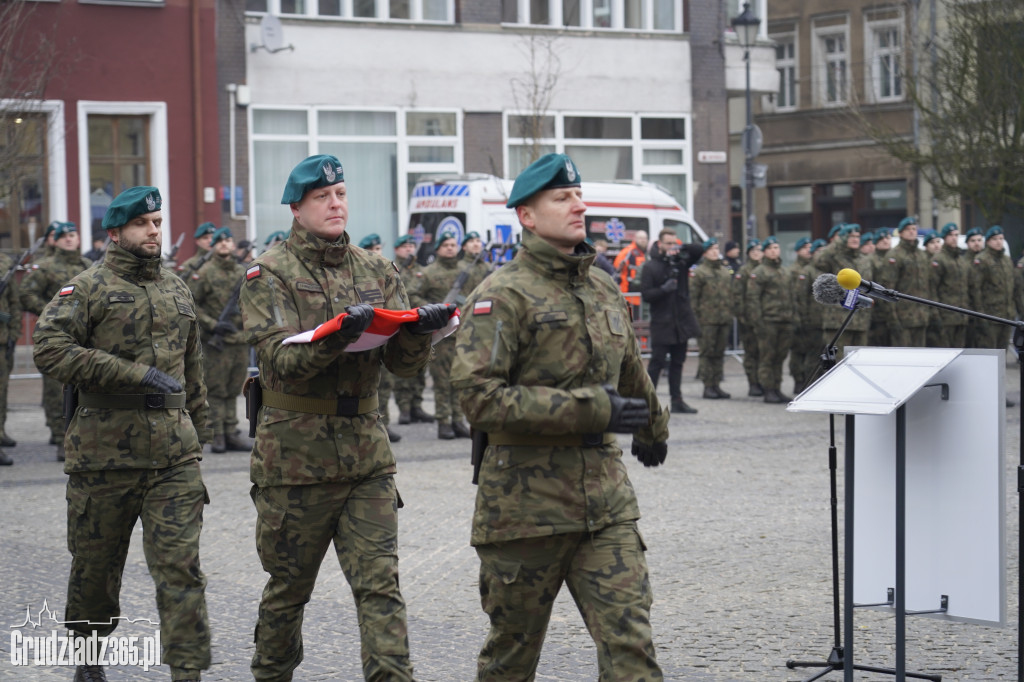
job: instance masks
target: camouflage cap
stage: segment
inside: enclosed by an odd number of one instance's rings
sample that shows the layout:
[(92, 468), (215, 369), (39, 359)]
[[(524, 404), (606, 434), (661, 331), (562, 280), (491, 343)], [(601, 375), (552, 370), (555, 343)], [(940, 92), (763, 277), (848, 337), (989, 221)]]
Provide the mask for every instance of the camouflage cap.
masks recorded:
[(944, 238), (954, 231), (958, 231), (958, 227), (956, 223), (950, 222), (941, 227), (939, 234), (943, 238)]
[(77, 228), (74, 222), (61, 222), (58, 227), (54, 231), (54, 238), (59, 239), (66, 234), (77, 232)]
[(367, 249), (381, 244), (381, 238), (375, 233), (371, 233), (363, 238), (358, 245), (360, 248)]
[(213, 232), (211, 243), (212, 246), (225, 239), (233, 239), (233, 235), (231, 231), (228, 227), (221, 227)]
[(718, 244), (718, 240), (712, 237), (706, 240), (702, 244), (703, 250), (706, 251), (714, 245)]
[(984, 236), (986, 241), (996, 236), (1005, 234), (1003, 230), (1000, 225), (993, 225), (986, 231)]
[(757, 239), (750, 239), (747, 244), (746, 248), (746, 252), (749, 253), (752, 249), (761, 247), (761, 242)]
[(284, 231), (275, 231), (268, 236), (264, 242), (264, 246), (268, 246), (276, 242), (283, 241), (287, 240), (289, 234)]
[(151, 186), (137, 186), (122, 191), (109, 205), (102, 221), (102, 229), (112, 229), (122, 227), (137, 216), (161, 210), (162, 198), (158, 189)]
[(212, 222), (204, 222), (197, 227), (194, 233), (194, 239), (199, 239), (216, 232), (218, 227)]
[(906, 228), (912, 225), (918, 225), (918, 221), (916, 216), (908, 216), (901, 220), (898, 225), (897, 231), (902, 232)]
[(794, 247), (794, 251), (798, 251), (804, 247), (811, 244), (811, 240), (807, 237), (802, 237), (796, 241)]
[(516, 179), (506, 205), (509, 209), (522, 204), (539, 191), (556, 188), (580, 186), (581, 178), (579, 171), (569, 156), (565, 154), (550, 153), (543, 156), (523, 170)]
[(415, 244), (415, 239), (411, 234), (407, 234), (400, 237), (396, 240), (395, 246), (397, 247), (402, 246), (408, 243), (412, 243)]
[(314, 155), (303, 160), (292, 170), (287, 181), (281, 201), (282, 205), (299, 202), (309, 190), (325, 187), (344, 182), (344, 177), (342, 164), (334, 155)]

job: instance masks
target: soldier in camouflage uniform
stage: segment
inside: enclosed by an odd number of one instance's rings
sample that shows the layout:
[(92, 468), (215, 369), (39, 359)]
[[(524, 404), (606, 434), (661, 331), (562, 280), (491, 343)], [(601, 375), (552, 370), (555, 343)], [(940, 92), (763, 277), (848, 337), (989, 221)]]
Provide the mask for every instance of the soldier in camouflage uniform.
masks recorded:
[(758, 239), (750, 239), (747, 244), (747, 261), (733, 274), (732, 291), (732, 301), (735, 308), (735, 317), (739, 325), (739, 337), (744, 351), (743, 364), (749, 387), (747, 396), (754, 397), (764, 396), (764, 392), (759, 382), (758, 375), (759, 359), (758, 355), (759, 345), (757, 334), (750, 321), (750, 315), (747, 309), (747, 288), (750, 274), (763, 258), (763, 252)]
[(204, 257), (210, 250), (212, 237), (217, 228), (215, 224), (211, 222), (205, 222), (198, 226), (194, 233), (194, 238), (195, 254), (175, 268), (177, 273), (187, 280), (202, 266)]
[(747, 308), (748, 319), (756, 331), (759, 342), (759, 363), (758, 378), (764, 392), (764, 401), (768, 403), (788, 403), (792, 398), (781, 393), (782, 367), (792, 343), (792, 335), (796, 323), (795, 306), (789, 273), (781, 266), (781, 248), (775, 236), (770, 236), (762, 242), (763, 258), (760, 265), (751, 272), (747, 288)]
[(490, 439), (482, 458), (471, 539), (481, 561), (479, 584), (482, 606), (490, 620), (490, 631), (478, 658), (478, 681), (533, 680), (556, 594), (566, 582), (597, 648), (600, 680), (659, 680), (663, 677), (655, 657), (649, 618), (652, 597), (642, 538), (635, 524), (640, 514), (615, 433), (633, 433), (632, 451), (647, 467), (661, 464), (667, 452), (669, 412), (661, 407), (644, 366), (622, 294), (605, 274), (592, 266), (596, 252), (583, 242), (586, 236), (579, 172), (567, 155), (549, 153), (527, 168), (516, 180), (508, 201), (523, 227), (522, 249), (514, 260), (492, 273), (465, 303), (466, 318), (458, 334), (453, 380), (471, 424)]
[[(38, 316), (58, 291), (76, 275), (92, 266), (92, 262), (80, 253), (80, 237), (73, 222), (59, 223), (53, 233), (55, 250), (52, 254), (33, 264), (20, 285), (20, 301), (23, 309)], [(57, 461), (64, 461), (64, 427), (62, 389), (61, 382), (43, 372), (43, 406), (47, 426), (50, 431), (50, 443), (57, 446)]]
[[(965, 233), (966, 250), (964, 254), (968, 264), (968, 308), (975, 311), (979, 309), (978, 291), (974, 288), (976, 284), (972, 280), (975, 274), (974, 268), (970, 267), (975, 259), (985, 248), (984, 231), (978, 227), (973, 227)], [(979, 348), (978, 329), (978, 319), (970, 316), (967, 321), (967, 328), (965, 338), (965, 348)]]
[[(394, 385), (395, 400), (399, 408), (399, 424), (407, 424), (419, 422), (429, 423), (434, 421), (434, 416), (424, 411), (422, 407), (422, 398), (426, 385), (426, 371), (425, 368), (412, 377), (396, 377)], [(416, 258), (417, 244), (413, 236), (408, 234), (398, 238), (395, 248), (395, 263), (413, 305), (420, 305), (425, 303), (416, 299), (414, 293), (419, 287), (419, 281), (422, 277), (423, 268)]]
[[(183, 281), (161, 266), (161, 196), (155, 187), (131, 187), (110, 203), (101, 225), (113, 239), (102, 262), (69, 280), (44, 310), (33, 332), (34, 358), (41, 371), (77, 388), (77, 404), (66, 437), (68, 545), (72, 555), (65, 620), (74, 622), (72, 636), (109, 635), (117, 625), (121, 579), (133, 527), (141, 519), (143, 550), (155, 585), (164, 663), (169, 664), (173, 680), (200, 680), (200, 671), (210, 665), (210, 634), (204, 593), (206, 584), (198, 555), (204, 506), (209, 500), (200, 472), (201, 442), (209, 438), (201, 343), (192, 296)], [(105, 681), (102, 667), (80, 666), (74, 680)]]
[[(389, 404), (394, 383), (396, 377), (383, 367), (380, 373), (380, 381), (378, 387), (378, 409), (390, 442), (399, 442), (402, 436), (390, 428), (390, 415)], [(359, 244), (360, 248), (379, 255), (383, 252), (381, 238), (375, 233), (371, 233), (362, 239)]]
[(813, 299), (812, 284), (820, 273), (812, 263), (812, 241), (805, 237), (798, 240), (795, 245), (797, 258), (789, 270), (790, 284), (793, 294), (796, 325), (790, 350), (789, 362), (790, 372), (794, 382), (794, 394), (799, 394), (809, 385), (814, 376), (819, 363), (822, 346), (820, 339), (822, 305)]
[[(9, 378), (13, 368), (16, 344), (21, 331), (22, 315), (16, 279), (12, 274), (5, 289), (0, 295), (0, 342), (6, 352), (0, 353), (0, 447), (14, 447), (16, 443), (6, 432)], [(14, 259), (0, 253), (0, 274), (6, 273), (15, 267)], [(13, 464), (13, 460), (2, 450), (0, 450), (0, 466)]]
[(253, 442), (242, 434), (238, 427), (237, 400), (248, 374), (249, 352), (241, 327), (241, 317), (236, 298), (233, 309), (224, 320), (220, 319), (235, 291), (242, 283), (246, 268), (234, 257), (235, 245), (230, 229), (225, 227), (215, 231), (209, 245), (214, 254), (187, 282), (195, 300), (197, 316), (202, 334), (205, 374), (210, 410), (209, 422), (213, 435), (210, 448), (215, 454), (230, 451), (251, 451)]
[[(894, 345), (892, 332), (890, 328), (893, 318), (888, 309), (895, 304), (880, 299), (876, 299), (871, 311), (871, 321), (868, 334), (868, 344), (872, 346), (879, 346), (890, 347)], [(892, 228), (882, 228), (875, 229), (875, 249), (869, 260), (874, 281), (881, 282), (886, 279), (889, 263), (888, 259), (892, 246)]]
[[(256, 547), (268, 579), (260, 605), (251, 667), (255, 680), (289, 680), (303, 657), (301, 629), (304, 606), (310, 598), (320, 566), (332, 542), (354, 598), (361, 636), (363, 672), (367, 680), (412, 680), (405, 607), (398, 585), (397, 512), (400, 502), (394, 481), (395, 462), (376, 403), (381, 365), (400, 376), (414, 375), (429, 360), (431, 332), (446, 325), (450, 311), (442, 305), (419, 308), (420, 320), (405, 325), (382, 346), (348, 354), (345, 349), (373, 322), (374, 308), (406, 310), (409, 303), (396, 268), (390, 261), (352, 245), (347, 232), (348, 204), (342, 166), (336, 157), (320, 154), (303, 160), (291, 171), (282, 199), (294, 215), (290, 238), (256, 258), (248, 268), (240, 300), (246, 338), (257, 349), (262, 405), (257, 414), (256, 442), (251, 459), (252, 496), (257, 512)], [(281, 344), (284, 339), (346, 313), (338, 331), (310, 343)]]
[(691, 271), (689, 288), (692, 308), (700, 326), (698, 378), (704, 383), (703, 399), (728, 399), (732, 396), (721, 389), (720, 384), (724, 377), (724, 355), (732, 320), (731, 282), (733, 277), (721, 257), (717, 239), (711, 238), (703, 243), (704, 254), (698, 265)]
[[(413, 296), (415, 300), (426, 303), (444, 301), (461, 272), (468, 271), (468, 277), (454, 302), (461, 306), (467, 296), (482, 280), (481, 273), (467, 270), (468, 263), (460, 262), (457, 256), (459, 245), (457, 235), (453, 232), (446, 231), (438, 236), (434, 261), (424, 269), (418, 288)], [(451, 367), (455, 354), (455, 337), (449, 337), (436, 344), (433, 358), (429, 365), (435, 400), (435, 413), (438, 426), (437, 433), (439, 439), (470, 438), (470, 432), (450, 380)]]
[[(935, 301), (962, 308), (968, 308), (968, 277), (970, 262), (958, 246), (959, 229), (955, 223), (948, 223), (941, 228), (939, 234), (943, 242), (942, 248), (933, 258), (933, 268), (935, 279)], [(957, 348), (965, 348), (968, 315), (939, 309), (940, 337), (937, 341), (938, 347)]]
[[(461, 256), (466, 268), (470, 270), (470, 279), (477, 282), (481, 281), (491, 273), (493, 267), (485, 258), (486, 254), (483, 254), (484, 245), (478, 232), (469, 230), (464, 238), (461, 249)], [(463, 295), (468, 295), (469, 290), (464, 290)]]
[[(989, 228), (985, 234), (985, 248), (975, 256), (970, 267), (970, 285), (976, 296), (976, 311), (1011, 320), (1014, 314), (1013, 290), (1014, 286), (1014, 273), (1013, 264), (1005, 253), (1005, 238), (1002, 228), (997, 225)], [(1009, 341), (1010, 327), (1001, 323), (978, 319), (976, 323), (977, 344), (979, 348), (1005, 349)]]
[[(859, 224), (846, 224), (841, 227), (838, 240), (817, 252), (815, 265), (821, 272), (835, 275), (842, 269), (852, 269), (858, 271), (864, 280), (872, 280), (871, 261), (860, 254), (859, 245), (860, 237)], [(867, 344), (867, 337), (871, 322), (870, 309), (858, 309), (854, 313), (844, 332), (836, 343), (837, 357), (841, 357), (846, 345), (863, 346)], [(840, 305), (818, 305), (821, 310), (821, 341), (823, 345), (830, 344), (851, 312)]]
[[(888, 264), (884, 272), (884, 278), (879, 280), (882, 285), (908, 295), (928, 299), (931, 259), (919, 246), (917, 239), (918, 227), (916, 218), (906, 217), (900, 223), (898, 229), (900, 240), (888, 253)], [(891, 305), (879, 309), (879, 314), (886, 316), (894, 346), (924, 347), (926, 342), (926, 332), (930, 306), (920, 305)]]

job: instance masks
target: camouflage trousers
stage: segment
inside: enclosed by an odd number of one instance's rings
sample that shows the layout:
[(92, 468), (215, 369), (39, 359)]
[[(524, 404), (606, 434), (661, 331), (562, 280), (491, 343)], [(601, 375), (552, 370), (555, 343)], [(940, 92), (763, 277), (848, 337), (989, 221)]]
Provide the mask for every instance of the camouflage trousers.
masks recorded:
[(790, 373), (794, 381), (794, 385), (798, 387), (806, 385), (814, 375), (820, 363), (820, 357), (823, 347), (816, 329), (805, 327), (798, 327), (793, 337), (790, 353)]
[(724, 378), (724, 355), (729, 334), (731, 330), (731, 324), (723, 324), (709, 325), (701, 324), (701, 335), (699, 339), (699, 356), (698, 377), (703, 383), (705, 387), (718, 387)]
[(365, 680), (412, 680), (405, 605), (399, 590), (397, 546), (397, 492), (392, 475), (357, 482), (251, 488), (251, 495), (257, 510), (256, 547), (263, 567), (270, 577), (263, 591), (254, 638), (255, 650), (250, 667), (256, 680), (288, 681), (303, 658), (301, 629), (305, 604), (309, 601), (320, 566), (332, 541), (340, 564), (353, 593), (360, 630), (362, 663)]
[(464, 421), (464, 415), (458, 400), (457, 392), (452, 388), (450, 380), (451, 369), (455, 355), (455, 336), (450, 336), (437, 343), (434, 347), (434, 356), (428, 365), (433, 383), (433, 387), (435, 398), (435, 416), (439, 424), (451, 421)]
[(598, 654), (599, 679), (603, 682), (663, 680), (662, 672), (656, 661), (649, 616), (652, 599), (644, 545), (633, 521), (612, 525), (594, 533), (573, 533), (481, 545), (476, 548), (481, 564), (479, 582), (482, 606), (492, 626), (478, 658), (478, 681), (533, 680), (556, 595), (565, 582), (596, 645)]
[(739, 334), (744, 353), (743, 360), (743, 367), (749, 384), (758, 384), (759, 353), (759, 342), (757, 333), (753, 327), (746, 325), (739, 325)]
[(1011, 328), (1000, 323), (977, 319), (975, 321), (975, 341), (978, 348), (997, 349), (1006, 349), (1010, 341)]
[(65, 432), (63, 414), (63, 384), (59, 381), (43, 374), (42, 383), (42, 399), (46, 424), (52, 435), (62, 440)]
[(206, 580), (200, 568), (199, 549), (204, 506), (209, 500), (197, 460), (157, 470), (110, 470), (70, 473), (66, 489), (68, 524), (68, 548), (72, 555), (65, 620), (114, 624), (101, 626), (75, 625), (73, 634), (87, 636), (94, 630), (100, 635), (108, 635), (115, 629), (120, 612), (119, 593), (131, 536), (137, 519), (142, 521), (143, 551), (156, 588), (156, 603), (159, 616), (163, 662), (170, 666), (174, 680), (195, 678), (210, 665), (210, 632), (205, 597)]
[(767, 322), (762, 324), (758, 334), (759, 340), (759, 350), (758, 383), (765, 389), (780, 390), (783, 374), (782, 367), (792, 345), (793, 331), (793, 324), (789, 322)]
[(414, 407), (421, 407), (422, 403), (422, 397), (426, 384), (426, 371), (424, 370), (413, 377), (395, 377), (394, 386), (394, 391), (395, 399), (400, 411), (409, 411)]
[(926, 347), (926, 333), (927, 327), (923, 325), (918, 327), (904, 327), (899, 330), (898, 334), (893, 334), (893, 345), (897, 347)]
[(383, 367), (381, 367), (378, 388), (378, 411), (385, 426), (389, 425), (390, 421), (389, 410), (389, 404), (396, 377)]
[(8, 390), (12, 368), (11, 362), (6, 353), (0, 351), (0, 435), (6, 434), (6, 425), (8, 401)]
[(941, 331), (941, 335), (938, 339), (938, 347), (949, 348), (966, 348), (967, 324), (963, 324), (951, 325), (947, 324), (942, 326)]
[(209, 421), (215, 435), (231, 435), (236, 431), (239, 420), (237, 413), (237, 399), (248, 376), (248, 346), (237, 344), (231, 345), (225, 344), (220, 350), (205, 343), (203, 344), (205, 376), (210, 414)]

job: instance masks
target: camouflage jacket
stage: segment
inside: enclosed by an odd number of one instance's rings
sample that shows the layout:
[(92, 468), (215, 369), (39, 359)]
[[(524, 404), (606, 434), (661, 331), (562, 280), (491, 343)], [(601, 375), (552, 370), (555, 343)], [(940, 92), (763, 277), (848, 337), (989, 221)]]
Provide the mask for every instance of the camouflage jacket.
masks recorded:
[[(402, 329), (383, 346), (362, 352), (344, 352), (353, 338), (336, 333), (315, 342), (281, 345), (284, 338), (312, 329), (345, 311), (346, 306), (364, 302), (378, 308), (404, 310), (410, 306), (396, 267), (387, 259), (350, 244), (347, 232), (333, 243), (324, 242), (294, 222), (290, 237), (249, 264), (240, 299), (246, 341), (256, 348), (262, 387), (291, 396), (332, 400), (342, 397), (366, 398), (376, 396), (382, 364), (396, 376), (415, 376), (430, 358), (430, 335), (418, 335)], [(396, 469), (387, 434), (377, 411), (349, 417), (300, 412), (263, 405), (260, 411), (250, 470), (251, 480), (258, 486), (297, 485), (358, 479), (394, 473)]]
[[(22, 308), (20, 303), (19, 286), (16, 275), (11, 277), (6, 288), (0, 296), (0, 344), (6, 344), (9, 340), (16, 339), (20, 336), (22, 324)], [(4, 254), (0, 253), (0, 276), (8, 272), (14, 263), (13, 259)]]
[(196, 271), (201, 267), (200, 263), (209, 250), (197, 246), (195, 254), (176, 267), (175, 270), (179, 275), (188, 279)]
[[(963, 308), (968, 307), (968, 274), (971, 261), (955, 246), (951, 247), (944, 244), (941, 250), (935, 255), (933, 269), (935, 275), (936, 301)], [(967, 325), (968, 317), (960, 313), (939, 309), (938, 313), (940, 322), (945, 325)]]
[(422, 277), (424, 268), (419, 263), (414, 254), (403, 262), (395, 261), (395, 265), (399, 272), (406, 291), (410, 298), (410, 303), (414, 306), (423, 305), (415, 299), (414, 292), (419, 288), (419, 281)]
[(778, 323), (796, 323), (795, 304), (790, 279), (787, 271), (781, 267), (781, 259), (773, 260), (765, 257), (751, 273), (747, 288), (747, 307), (748, 323), (756, 327), (761, 324)]
[(33, 332), (34, 359), (41, 372), (88, 393), (119, 394), (143, 394), (151, 392), (141, 381), (152, 366), (179, 380), (186, 392), (186, 409), (122, 409), (77, 407), (65, 440), (66, 454), (65, 473), (109, 469), (160, 469), (201, 458), (201, 440), (208, 440), (206, 389), (203, 376), (203, 358), (193, 300), (185, 284), (169, 270), (160, 268), (161, 258), (141, 259), (111, 243), (102, 262), (73, 278), (45, 308)]
[[(645, 443), (667, 442), (669, 414), (660, 404), (644, 367), (622, 293), (603, 272), (591, 267), (596, 253), (583, 243), (572, 256), (563, 254), (531, 232), (523, 232), (523, 248), (514, 260), (491, 274), (467, 299), (451, 377), (468, 420), (475, 429), (491, 434), (506, 433), (515, 436), (551, 437), (603, 432), (611, 417), (610, 402), (602, 384), (612, 385), (624, 396), (643, 397), (650, 407), (651, 423), (633, 436)], [(489, 445), (483, 457), (471, 537), (472, 545), (580, 531), (596, 531), (609, 525), (640, 518), (636, 498), (617, 444), (592, 447), (564, 446)]]
[[(880, 282), (886, 287), (895, 289), (901, 293), (921, 298), (928, 298), (931, 260), (927, 253), (919, 248), (917, 240), (901, 240), (888, 251), (888, 265), (885, 271), (886, 280)], [(921, 327), (927, 325), (929, 314), (929, 305), (891, 305), (879, 309), (896, 318), (902, 327), (909, 328)]]
[(970, 276), (970, 284), (974, 294), (974, 301), (977, 311), (996, 316), (1009, 319), (1014, 315), (1013, 291), (1014, 287), (1014, 268), (1010, 259), (1004, 252), (991, 249), (986, 246), (982, 251), (975, 256), (971, 265)]
[(417, 305), (443, 302), (451, 289), (460, 273), (465, 271), (469, 273), (467, 278), (454, 302), (461, 307), (472, 290), (483, 280), (484, 276), (478, 269), (469, 270), (470, 263), (461, 261), (454, 257), (450, 258), (438, 258), (424, 269), (418, 287), (412, 296)]
[[(836, 274), (843, 269), (852, 269), (858, 271), (866, 281), (871, 279), (870, 258), (862, 256), (858, 249), (850, 249), (844, 240), (840, 240), (827, 248), (818, 261), (815, 266), (825, 273)], [(849, 315), (850, 311), (838, 304), (817, 304), (821, 310), (822, 330), (838, 330)], [(852, 317), (847, 329), (851, 331), (867, 331), (870, 326), (872, 311), (865, 309), (859, 309)]]
[[(193, 294), (196, 304), (197, 314), (204, 342), (209, 340), (221, 314), (232, 295), (234, 288), (240, 284), (245, 275), (246, 267), (235, 260), (230, 254), (225, 258), (214, 256), (189, 278), (188, 284)], [(230, 345), (245, 344), (240, 310), (236, 307), (235, 311), (226, 319), (239, 331), (223, 336), (224, 343)]]
[(747, 289), (751, 273), (760, 263), (760, 261), (748, 260), (737, 270), (733, 276), (732, 287), (732, 300), (734, 307), (734, 315), (740, 324), (749, 325), (753, 323), (749, 316), (749, 312), (747, 306)]
[(731, 323), (733, 316), (732, 293), (732, 275), (723, 260), (711, 261), (703, 257), (698, 265), (690, 271), (690, 291), (691, 305), (700, 325), (719, 325)]
[(44, 308), (63, 286), (79, 273), (91, 267), (93, 263), (76, 250), (69, 251), (57, 248), (53, 254), (31, 265), (28, 273), (23, 279), (20, 286), (21, 305), (23, 309), (39, 316)]
[(821, 330), (823, 306), (816, 301), (813, 296), (813, 283), (820, 272), (813, 264), (811, 258), (799, 258), (789, 269), (790, 284), (793, 290), (793, 297), (797, 323), (802, 333), (812, 330)]

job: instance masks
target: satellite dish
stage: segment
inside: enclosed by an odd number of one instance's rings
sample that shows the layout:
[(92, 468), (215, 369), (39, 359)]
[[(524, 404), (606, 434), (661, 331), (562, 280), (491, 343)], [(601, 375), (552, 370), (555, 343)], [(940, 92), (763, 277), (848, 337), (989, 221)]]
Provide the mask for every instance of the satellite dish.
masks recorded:
[(283, 26), (279, 18), (275, 15), (269, 13), (264, 15), (260, 22), (260, 32), (262, 44), (251, 44), (251, 51), (254, 52), (261, 48), (266, 50), (272, 54), (284, 50), (294, 50), (293, 45), (284, 45)]

